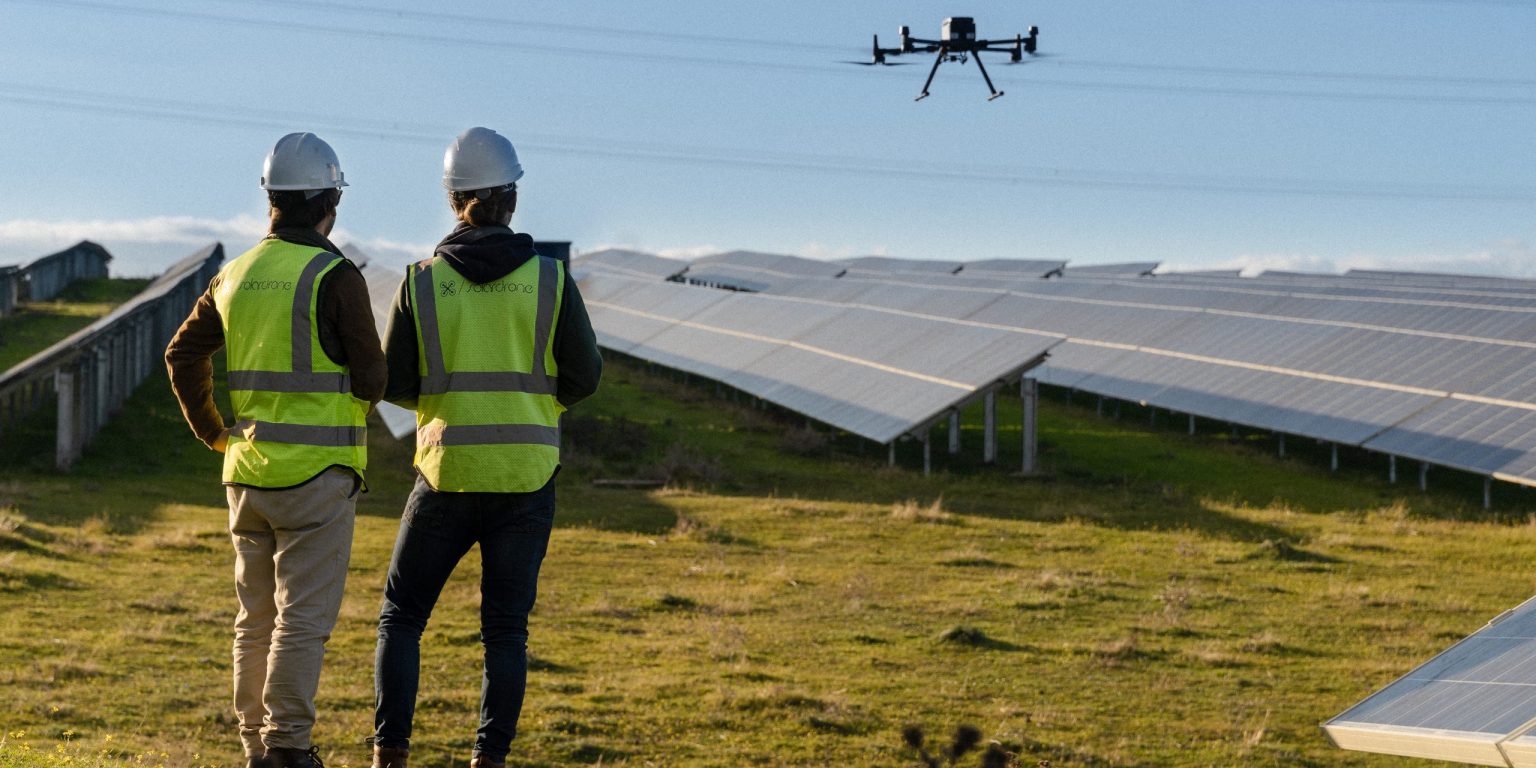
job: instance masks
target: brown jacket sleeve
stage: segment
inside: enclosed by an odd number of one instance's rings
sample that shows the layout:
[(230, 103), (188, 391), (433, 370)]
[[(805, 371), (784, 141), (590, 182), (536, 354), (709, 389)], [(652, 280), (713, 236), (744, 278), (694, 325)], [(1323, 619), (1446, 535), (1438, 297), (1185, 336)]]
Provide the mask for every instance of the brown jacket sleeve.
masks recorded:
[(215, 276), (208, 290), (200, 297), (166, 349), (165, 359), (172, 389), (179, 403), (185, 418), (195, 435), (211, 448), (224, 428), (224, 421), (214, 402), (212, 358), (225, 344), (221, 318), (213, 299), (213, 292), (218, 280)]
[(319, 307), (322, 348), (333, 361), (348, 368), (351, 382), (352, 395), (375, 405), (383, 396), (387, 375), (385, 359), (371, 306), (371, 301), (366, 282), (359, 270), (349, 262), (330, 271), (322, 281)]

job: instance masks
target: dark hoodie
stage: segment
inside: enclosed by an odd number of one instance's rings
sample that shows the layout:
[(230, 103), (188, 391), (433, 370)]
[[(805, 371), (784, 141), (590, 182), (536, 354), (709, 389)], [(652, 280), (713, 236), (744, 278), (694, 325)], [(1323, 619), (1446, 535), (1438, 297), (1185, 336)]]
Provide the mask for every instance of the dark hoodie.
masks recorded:
[[(556, 398), (563, 406), (569, 407), (595, 392), (601, 375), (602, 363), (592, 326), (574, 280), (567, 277), (553, 333), (553, 349), (558, 371)], [(532, 237), (501, 226), (479, 227), (461, 224), (439, 243), (434, 253), (466, 278), (476, 284), (493, 282), (506, 276), (536, 256)], [(405, 281), (397, 291), (385, 339), (388, 380), (383, 399), (413, 410), (419, 395), (418, 348), (414, 315)]]

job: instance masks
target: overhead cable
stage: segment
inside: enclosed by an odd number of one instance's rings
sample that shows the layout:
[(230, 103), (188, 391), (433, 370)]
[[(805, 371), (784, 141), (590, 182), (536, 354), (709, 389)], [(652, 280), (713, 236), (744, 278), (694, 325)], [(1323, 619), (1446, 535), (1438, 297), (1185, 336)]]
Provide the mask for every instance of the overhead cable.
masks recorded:
[[(653, 51), (633, 51), (608, 46), (588, 48), (522, 41), (480, 39), (457, 34), (436, 34), (320, 24), (312, 20), (297, 26), (286, 20), (272, 20), (188, 10), (175, 10), (83, 0), (0, 0), (5, 2), (156, 18), (172, 18), (270, 29), (289, 34), (296, 32), (375, 40), (394, 40), (455, 48), (485, 48), (517, 54), (549, 54), (594, 59), (652, 62), (666, 64), (794, 72), (822, 75), (868, 77), (871, 73), (851, 70), (847, 67), (747, 60)], [(1103, 82), (1000, 76), (998, 81), (1023, 86), (1061, 89), (1238, 97), (1502, 106), (1536, 106), (1536, 96), (1524, 95), (1435, 94), (1267, 89), (1151, 83)], [(1135, 66), (1096, 62), (1084, 66), (1118, 69)], [(1498, 81), (1499, 86), (1519, 86), (1522, 80)], [(1039, 66), (1039, 61), (1025, 61), (1027, 65)], [(1451, 80), (1444, 85), (1466, 85)], [(1302, 76), (1316, 76), (1328, 73), (1306, 73)]]
[[(1525, 187), (1413, 183), (1373, 183), (1275, 177), (1241, 177), (999, 165), (977, 166), (853, 156), (670, 144), (566, 135), (526, 133), (521, 145), (567, 156), (798, 172), (894, 179), (1123, 190), (1202, 192), (1271, 196), (1455, 201), (1536, 202), (1536, 189)], [(0, 81), (0, 102), (94, 114), (112, 114), (136, 118), (252, 128), (285, 128), (299, 122), (339, 134), (437, 146), (459, 130), (455, 127), (250, 108), (36, 86)]]

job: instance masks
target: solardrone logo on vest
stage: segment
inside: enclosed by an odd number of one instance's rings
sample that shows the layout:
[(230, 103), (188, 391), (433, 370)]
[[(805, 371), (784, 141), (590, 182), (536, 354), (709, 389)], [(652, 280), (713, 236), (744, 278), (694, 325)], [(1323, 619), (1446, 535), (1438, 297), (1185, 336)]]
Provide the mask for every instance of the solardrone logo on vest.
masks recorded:
[(294, 286), (293, 281), (275, 280), (244, 280), (237, 286), (237, 290), (244, 291), (253, 291), (276, 290), (292, 291)]
[[(468, 283), (463, 289), (465, 293), (482, 294), (533, 294), (536, 289), (535, 284), (499, 281), (485, 284)], [(457, 296), (459, 289), (456, 280), (440, 281), (440, 296), (444, 297)]]
[(485, 284), (470, 284), (465, 290), (470, 293), (488, 293), (492, 294), (511, 293), (531, 294), (535, 292), (534, 284), (524, 283), (499, 281)]

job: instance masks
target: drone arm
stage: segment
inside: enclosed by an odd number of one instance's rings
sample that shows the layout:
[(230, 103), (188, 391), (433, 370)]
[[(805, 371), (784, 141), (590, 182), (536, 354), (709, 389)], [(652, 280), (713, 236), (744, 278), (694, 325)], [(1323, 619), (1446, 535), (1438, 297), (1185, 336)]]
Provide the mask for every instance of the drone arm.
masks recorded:
[(934, 63), (926, 80), (921, 93), (915, 100), (919, 101), (929, 96), (929, 88), (933, 80), (937, 70), (944, 59), (947, 51), (943, 46), (940, 46), (938, 54), (935, 59)]

